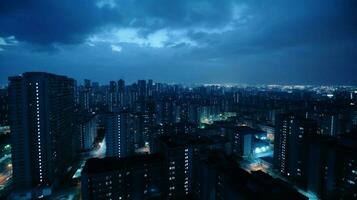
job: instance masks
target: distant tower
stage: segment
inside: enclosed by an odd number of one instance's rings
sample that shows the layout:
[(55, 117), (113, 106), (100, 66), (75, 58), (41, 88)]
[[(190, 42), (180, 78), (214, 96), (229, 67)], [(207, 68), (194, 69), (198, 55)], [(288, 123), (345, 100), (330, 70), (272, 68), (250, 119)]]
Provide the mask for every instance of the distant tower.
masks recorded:
[(108, 99), (109, 111), (112, 112), (114, 111), (117, 105), (117, 91), (116, 82), (114, 81), (110, 81), (109, 88)]
[(147, 96), (146, 93), (147, 92), (146, 89), (146, 81), (144, 80), (138, 80), (138, 88), (139, 98), (142, 99), (146, 97)]
[(106, 118), (106, 156), (124, 157), (127, 156), (127, 144), (127, 125), (128, 113), (122, 112), (120, 113), (112, 113), (107, 115)]
[(8, 118), (9, 118), (8, 113), (8, 92), (7, 88), (5, 89), (0, 89), (0, 126), (7, 126), (9, 125)]
[(125, 89), (125, 81), (122, 79), (121, 78), (118, 82), (118, 100), (120, 107), (122, 107), (126, 105)]

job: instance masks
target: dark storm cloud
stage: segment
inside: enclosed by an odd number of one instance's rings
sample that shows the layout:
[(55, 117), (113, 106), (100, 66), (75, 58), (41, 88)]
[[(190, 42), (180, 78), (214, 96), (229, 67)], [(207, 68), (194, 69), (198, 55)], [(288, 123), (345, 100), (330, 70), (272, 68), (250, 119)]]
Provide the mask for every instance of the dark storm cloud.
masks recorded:
[(298, 1), (294, 2), (288, 1), (267, 1), (251, 4), (247, 13), (251, 13), (251, 18), (248, 23), (228, 33), (222, 35), (220, 34), (213, 35), (202, 32), (197, 32), (190, 35), (193, 39), (198, 40), (202, 43), (209, 44), (212, 53), (217, 55), (220, 52), (225, 55), (230, 54), (240, 55), (241, 54), (264, 53), (285, 48), (307, 45), (320, 45), (329, 44), (333, 45), (341, 41), (357, 41), (357, 1), (337, 1), (327, 0), (325, 1)]
[[(98, 31), (102, 26), (131, 27), (139, 28), (141, 33), (145, 35), (161, 28), (173, 27), (178, 28), (197, 25), (205, 27), (220, 26), (227, 20), (229, 20), (231, 12), (231, 2), (226, 0), (218, 1), (195, 1), (185, 0), (175, 1), (159, 0), (137, 1), (116, 1), (100, 0), (96, 1), (86, 0), (63, 0), (59, 1), (37, 0), (32, 1), (28, 0), (14, 0), (1, 2), (0, 15), (0, 36), (14, 35), (18, 40), (41, 45), (50, 45), (54, 43), (61, 43), (68, 44), (82, 42), (88, 34)], [(101, 2), (105, 5), (109, 2), (113, 2), (113, 6), (98, 6)]]
[[(269, 8), (269, 5), (263, 5), (255, 12), (261, 14), (259, 21), (257, 25), (261, 27), (261, 34), (256, 38), (258, 38), (257, 42), (267, 47), (282, 46), (294, 46), (304, 44), (309, 44), (328, 43), (343, 40), (350, 40), (356, 39), (357, 33), (357, 1), (351, 0), (348, 1), (344, 0), (339, 1), (329, 0), (322, 1), (297, 1), (292, 3), (287, 1), (283, 1), (266, 12), (264, 12), (264, 8)], [(267, 23), (266, 17), (271, 23)], [(258, 30), (259, 30), (259, 27), (254, 27)]]
[[(39, 70), (65, 74), (81, 78), (87, 77), (104, 81), (124, 74), (132, 79), (145, 77), (190, 82), (213, 82), (280, 83), (290, 83), (357, 84), (356, 79), (351, 75), (357, 73), (357, 0), (303, 0), (299, 1), (277, 0), (149, 0), (63, 0), (59, 1), (43, 0), (16, 0), (8, 1), (0, 0), (0, 69), (1, 79), (5, 80), (6, 76), (31, 70)], [(58, 51), (54, 52), (38, 51), (38, 46), (46, 50), (54, 45)]]
[(37, 0), (17, 0), (7, 1), (3, 0), (0, 7), (2, 7), (0, 11), (0, 36), (14, 35), (18, 40), (41, 45), (50, 45), (54, 43), (77, 43), (84, 40), (84, 35), (95, 30), (95, 29), (104, 24), (116, 21), (116, 22), (120, 22), (121, 19), (120, 14), (103, 9), (98, 9), (93, 1), (81, 0), (63, 0), (59, 1)]
[(232, 11), (233, 1), (227, 0), (216, 1), (198, 0), (194, 1), (190, 0), (170, 1), (164, 0), (153, 0), (143, 1), (137, 0), (125, 5), (124, 9), (129, 12), (127, 13), (133, 20), (132, 26), (143, 27), (147, 29), (174, 28), (185, 28), (195, 26), (200, 26), (212, 28), (221, 26), (231, 19)]
[[(239, 46), (249, 46), (253, 48), (268, 48), (281, 47), (305, 43), (328, 42), (341, 39), (355, 39), (357, 32), (357, 1), (351, 0), (334, 1), (330, 0), (322, 1), (235, 1), (224, 0), (218, 1), (191, 0), (169, 1), (165, 0), (129, 1), (111, 1), (65, 0), (59, 1), (37, 0), (33, 1), (23, 0), (15, 0), (2, 3), (0, 10), (0, 36), (7, 36), (14, 35), (18, 40), (36, 44), (46, 45), (56, 43), (70, 44), (84, 41), (89, 34), (99, 31), (101, 27), (110, 25), (118, 27), (134, 27), (139, 29), (139, 33), (145, 36), (159, 29), (168, 28), (178, 29), (199, 27), (204, 28), (222, 28), (232, 19), (234, 3), (245, 3), (249, 8), (240, 18), (246, 17), (249, 23), (243, 24), (241, 29), (233, 30), (236, 34), (224, 35), (223, 39), (216, 37), (217, 43), (221, 43), (227, 39), (229, 43)], [(201, 39), (208, 38), (208, 42), (215, 42), (211, 33), (200, 33), (196, 31), (191, 35), (193, 39)], [(105, 6), (98, 8), (98, 2), (114, 2), (113, 7)]]

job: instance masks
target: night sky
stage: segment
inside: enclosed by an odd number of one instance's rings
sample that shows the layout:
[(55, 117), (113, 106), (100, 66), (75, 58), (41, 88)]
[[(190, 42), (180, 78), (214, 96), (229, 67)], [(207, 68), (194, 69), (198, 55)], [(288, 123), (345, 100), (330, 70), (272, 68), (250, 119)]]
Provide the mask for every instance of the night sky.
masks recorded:
[(87, 78), (105, 83), (123, 78), (129, 82), (139, 79), (150, 79), (172, 83), (237, 83), (260, 84), (332, 84), (357, 85), (357, 0), (299, 0), (294, 1), (282, 0), (249, 0), (245, 1), (223, 0), (87, 0), (0, 0), (0, 84), (7, 84), (7, 77), (27, 71), (44, 71), (66, 75), (78, 79)]

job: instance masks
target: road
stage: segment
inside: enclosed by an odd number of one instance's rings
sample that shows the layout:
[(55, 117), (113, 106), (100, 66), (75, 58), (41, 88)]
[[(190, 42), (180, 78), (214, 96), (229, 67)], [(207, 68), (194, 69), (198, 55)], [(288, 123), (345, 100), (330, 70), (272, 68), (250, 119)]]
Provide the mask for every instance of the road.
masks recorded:
[(12, 169), (11, 150), (11, 146), (8, 144), (2, 144), (0, 150), (1, 154), (0, 152), (0, 198), (7, 195), (8, 191), (11, 189), (12, 177)]
[(87, 159), (96, 157), (101, 158), (105, 156), (105, 152), (106, 148), (105, 144), (104, 139), (102, 141), (98, 143), (97, 147), (91, 151), (82, 153), (80, 157), (80, 159), (74, 166), (75, 169), (69, 174), (69, 177), (61, 187), (62, 188), (58, 190), (53, 193), (49, 198), (51, 200), (79, 200), (80, 198), (80, 193), (81, 189), (80, 186), (80, 178), (81, 172)]

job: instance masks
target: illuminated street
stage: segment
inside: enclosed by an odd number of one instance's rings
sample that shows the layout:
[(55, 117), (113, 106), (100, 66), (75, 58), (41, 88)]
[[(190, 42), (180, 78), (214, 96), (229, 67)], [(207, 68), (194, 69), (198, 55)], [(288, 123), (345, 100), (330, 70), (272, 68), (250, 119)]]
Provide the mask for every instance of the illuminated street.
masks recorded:
[[(278, 178), (283, 180), (287, 182), (291, 182), (289, 180), (282, 176), (277, 173), (273, 168), (273, 164), (266, 161), (269, 157), (256, 157), (258, 158), (251, 159), (247, 159), (242, 162), (241, 163), (241, 167), (247, 171), (249, 172), (258, 171), (262, 171), (265, 173), (266, 173), (275, 178)], [(301, 189), (296, 186), (295, 185), (295, 189), (296, 189), (302, 194), (308, 197), (309, 199), (310, 200), (316, 200), (318, 199), (314, 193), (307, 191)], [(272, 156), (270, 158), (272, 159)], [(272, 155), (272, 151), (271, 154)]]
[(49, 198), (52, 200), (76, 200), (80, 199), (81, 186), (80, 181), (81, 172), (87, 159), (96, 157), (101, 158), (105, 156), (105, 150), (106, 148), (105, 143), (105, 139), (102, 140), (104, 141), (99, 142), (92, 151), (82, 153), (81, 158), (77, 165), (75, 172), (70, 177), (71, 180), (68, 180), (66, 185), (61, 187), (63, 189), (54, 192), (54, 194)]
[(1, 146), (1, 150), (0, 167), (0, 197), (9, 190), (9, 186), (11, 185), (12, 179), (12, 171), (11, 152), (11, 146), (8, 144)]
[(266, 200), (349, 200), (357, 197), (357, 0), (269, 1), (151, 0), (28, 1), (11, 0), (0, 3), (0, 200)]

